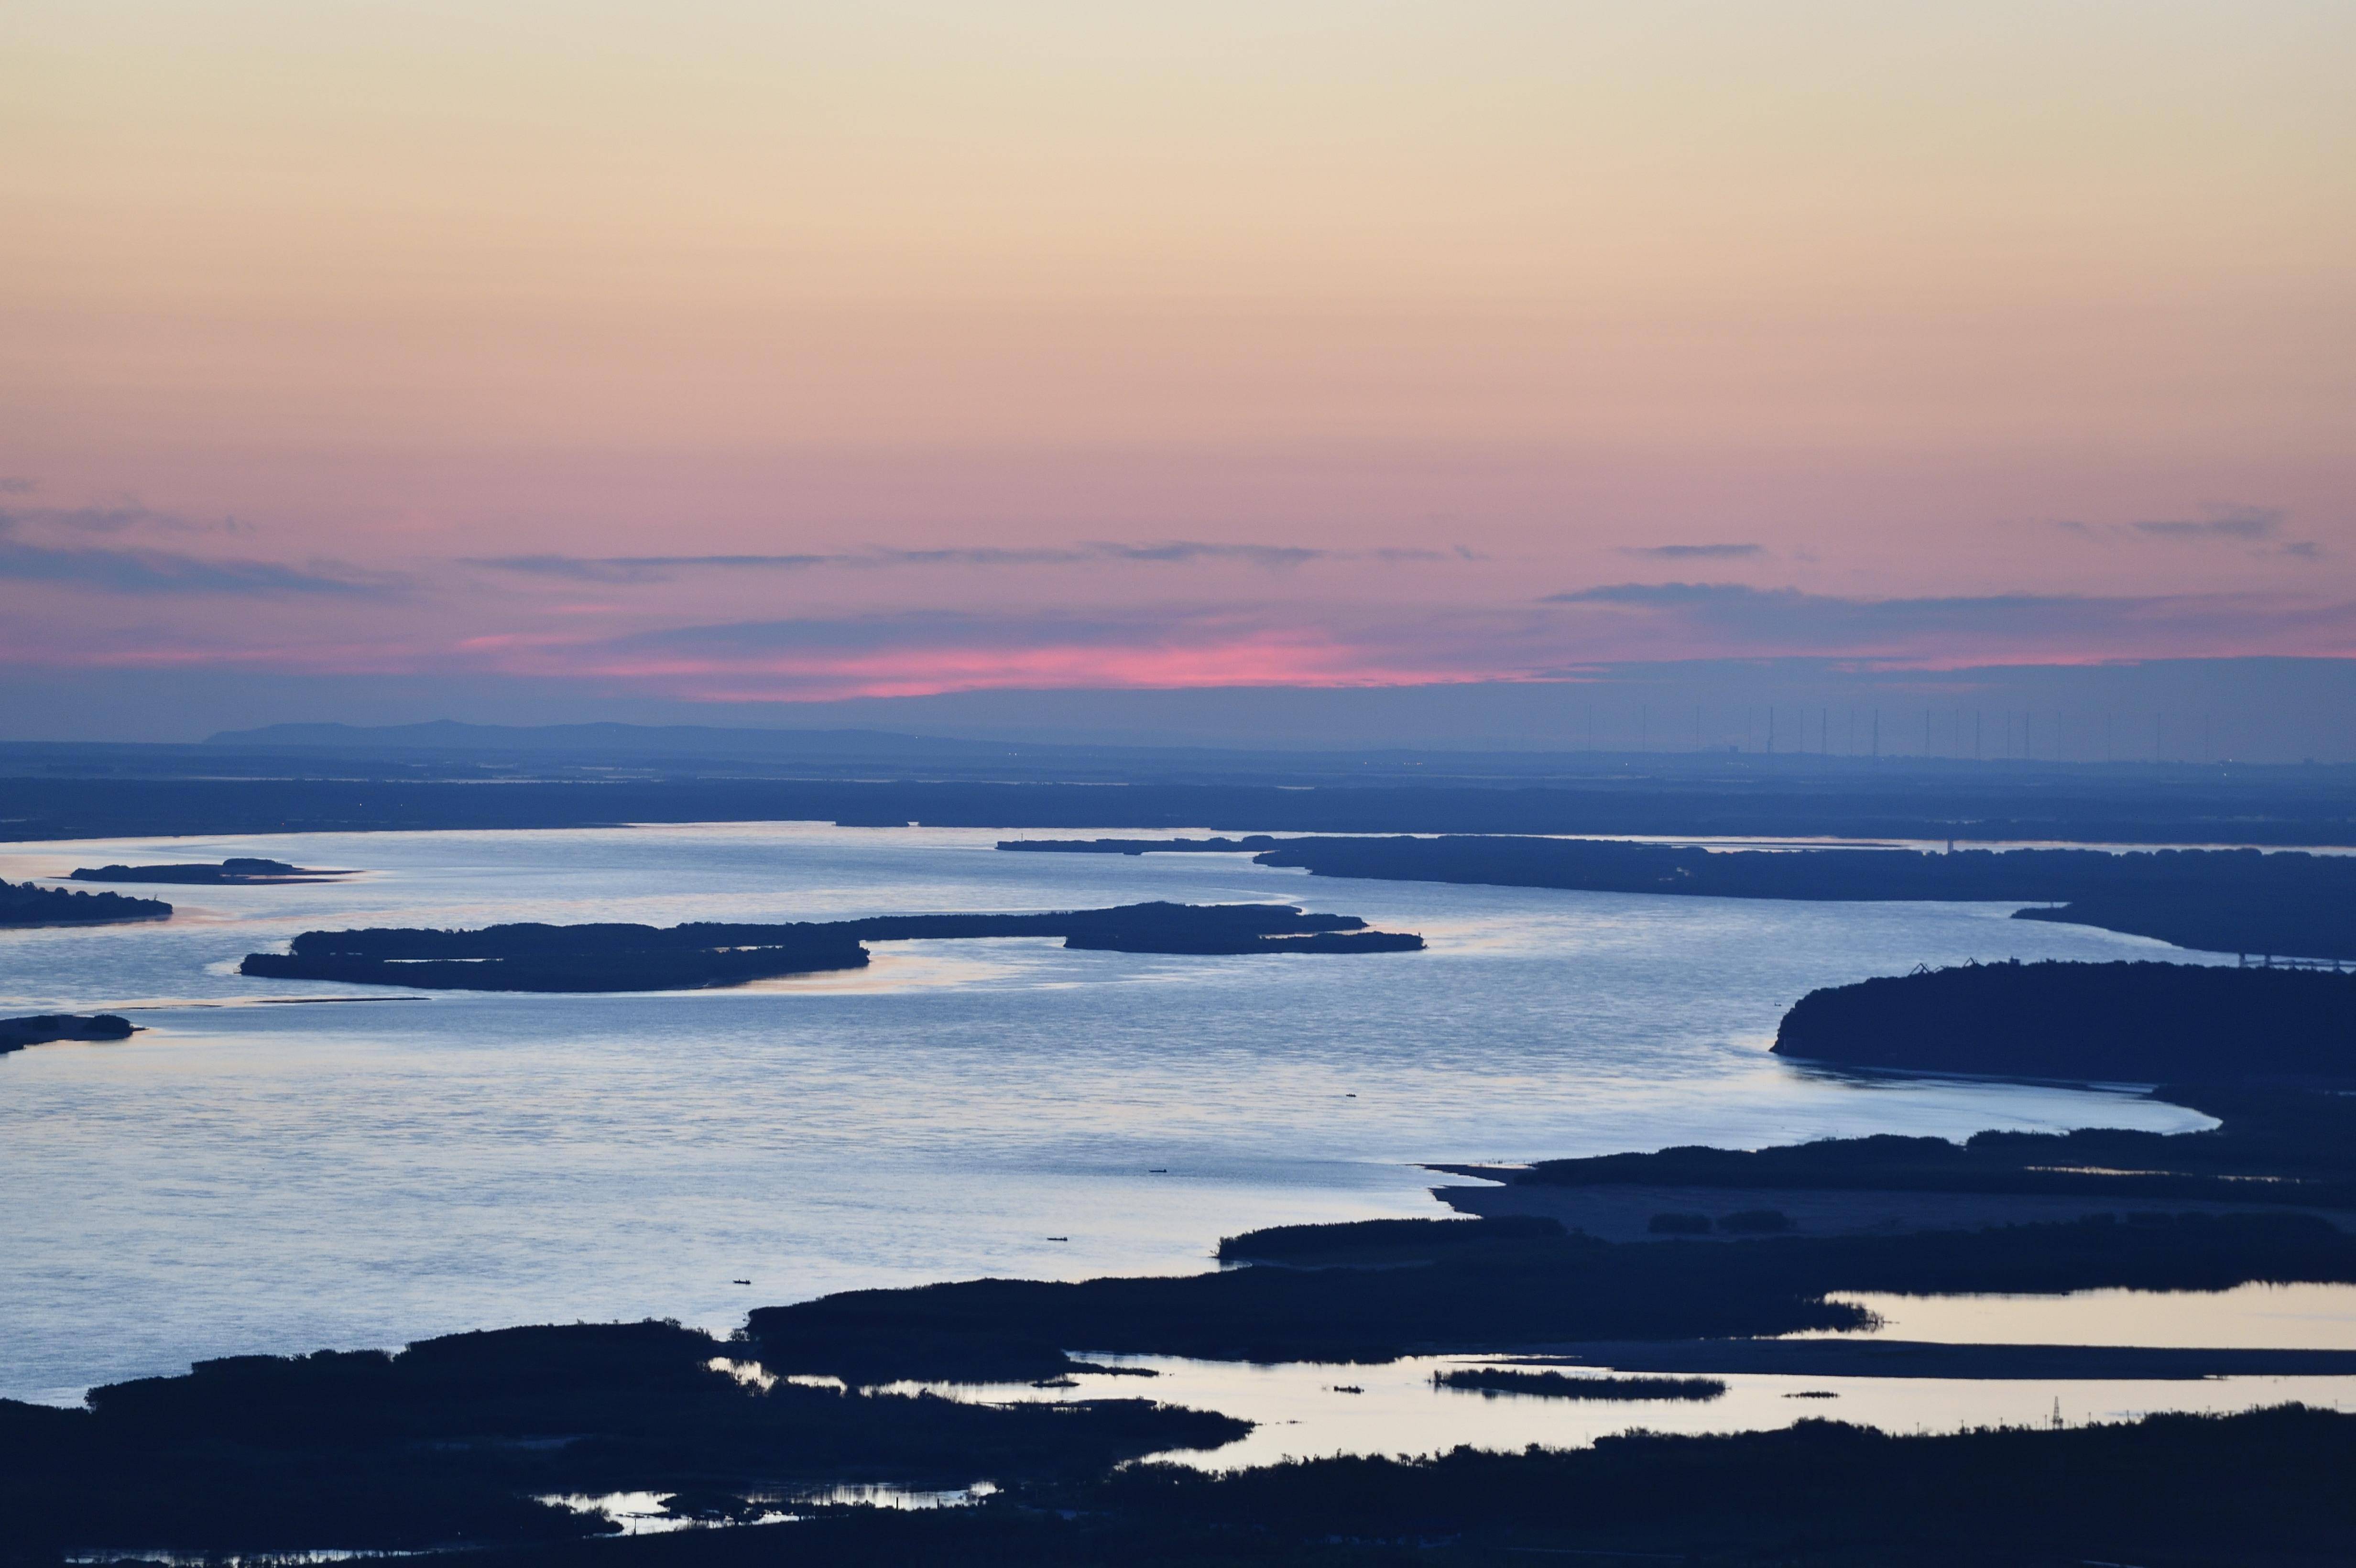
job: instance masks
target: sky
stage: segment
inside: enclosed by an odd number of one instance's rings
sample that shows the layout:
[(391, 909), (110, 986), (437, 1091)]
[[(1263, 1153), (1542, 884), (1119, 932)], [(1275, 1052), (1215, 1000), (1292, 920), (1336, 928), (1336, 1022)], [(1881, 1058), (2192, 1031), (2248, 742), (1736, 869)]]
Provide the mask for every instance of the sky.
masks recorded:
[(402, 691), (384, 719), (702, 709), (797, 724), (819, 704), (994, 692), (1593, 682), (1640, 666), (1919, 676), (2356, 656), (2356, 8), (2341, 0), (1978, 4), (1266, 1), (1157, 6), (937, 0), (393, 3), (381, 0), (14, 0), (0, 16), (0, 724), (27, 739), (98, 722), (63, 694), (110, 680), (109, 732), (175, 740), (217, 718), (338, 719), (340, 693)]

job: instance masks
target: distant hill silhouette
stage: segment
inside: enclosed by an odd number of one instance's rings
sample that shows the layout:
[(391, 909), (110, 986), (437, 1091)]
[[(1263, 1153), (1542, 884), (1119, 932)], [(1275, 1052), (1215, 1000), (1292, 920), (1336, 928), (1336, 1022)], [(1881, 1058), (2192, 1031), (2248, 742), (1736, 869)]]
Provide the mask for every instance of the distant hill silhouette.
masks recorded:
[(202, 743), (210, 749), (290, 749), (357, 752), (458, 752), (608, 757), (862, 755), (882, 758), (912, 758), (947, 755), (999, 756), (1019, 749), (1004, 743), (936, 738), (863, 729), (768, 729), (688, 725), (650, 726), (607, 722), (535, 726), (471, 724), (446, 720), (395, 726), (358, 726), (337, 722), (277, 724), (252, 730), (216, 732)]

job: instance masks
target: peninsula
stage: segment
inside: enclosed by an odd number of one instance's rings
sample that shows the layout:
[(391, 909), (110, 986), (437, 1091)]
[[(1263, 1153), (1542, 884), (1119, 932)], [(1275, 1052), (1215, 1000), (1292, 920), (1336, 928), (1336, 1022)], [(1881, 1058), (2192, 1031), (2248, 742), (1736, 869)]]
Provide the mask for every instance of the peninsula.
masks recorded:
[(2019, 910), (2016, 918), (2081, 923), (2211, 951), (2356, 960), (2356, 858), (2255, 849), (2169, 849), (2117, 853), (2085, 849), (1964, 849), (1934, 854), (1902, 848), (1719, 849), (1609, 839), (1484, 836), (1275, 837), (1188, 839), (1003, 840), (1001, 851), (1100, 853), (1249, 852), (1257, 864), (1344, 878), (1546, 888), (1590, 891), (1811, 901), (1999, 901), (2055, 906)]
[(173, 906), (160, 901), (108, 893), (90, 893), (0, 880), (0, 927), (91, 924), (169, 918)]
[(239, 972), (250, 976), (487, 991), (605, 992), (704, 988), (866, 965), (868, 942), (1057, 937), (1073, 949), (1171, 955), (1338, 955), (1415, 951), (1424, 946), (1420, 935), (1373, 931), (1359, 917), (1306, 912), (1296, 906), (1264, 904), (1199, 906), (1151, 902), (1098, 910), (1012, 914), (932, 914), (776, 924), (697, 923), (665, 928), (636, 924), (505, 924), (471, 932), (386, 928), (300, 933), (285, 954), (249, 954)]
[(2267, 1082), (2356, 1084), (2356, 975), (2322, 970), (2146, 963), (2049, 963), (1965, 965), (1811, 991), (1783, 1016), (1773, 1050), (1779, 1055), (1862, 1068), (2112, 1082), (2207, 1083)]

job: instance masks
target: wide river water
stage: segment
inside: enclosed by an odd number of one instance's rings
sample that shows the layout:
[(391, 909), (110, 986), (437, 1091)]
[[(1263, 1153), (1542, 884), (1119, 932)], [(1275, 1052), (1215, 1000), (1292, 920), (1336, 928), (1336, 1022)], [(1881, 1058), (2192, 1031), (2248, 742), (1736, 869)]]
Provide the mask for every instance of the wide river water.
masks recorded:
[[(338, 885), (152, 889), (179, 908), (168, 923), (0, 933), (0, 1012), (124, 1010), (146, 1031), (123, 1043), (39, 1046), (0, 1060), (0, 1395), (62, 1402), (98, 1383), (233, 1353), (397, 1344), (435, 1333), (517, 1323), (664, 1317), (727, 1330), (752, 1307), (848, 1288), (996, 1274), (1040, 1278), (1204, 1268), (1220, 1235), (1270, 1223), (1443, 1213), (1417, 1162), (1510, 1161), (1697, 1142), (1745, 1146), (1882, 1130), (1960, 1136), (1987, 1126), (2192, 1128), (2200, 1117), (2126, 1093), (1959, 1082), (1869, 1082), (1796, 1067), (1766, 1054), (1780, 1013), (1809, 988), (1968, 958), (2201, 956), (2090, 929), (2008, 920), (2010, 906), (1724, 901), (1316, 879), (1230, 856), (1004, 855), (985, 832), (761, 824), (543, 832), (374, 834), (0, 846), (0, 878), (56, 877), (78, 865), (257, 855), (365, 873)], [(1294, 901), (1426, 935), (1421, 955), (1207, 958), (1066, 952), (1047, 940), (881, 944), (868, 971), (695, 994), (564, 997), (448, 993), (357, 1001), (364, 987), (241, 979), (237, 959), (311, 927), (550, 922), (824, 919), (889, 913), (1095, 907), (1144, 900)]]

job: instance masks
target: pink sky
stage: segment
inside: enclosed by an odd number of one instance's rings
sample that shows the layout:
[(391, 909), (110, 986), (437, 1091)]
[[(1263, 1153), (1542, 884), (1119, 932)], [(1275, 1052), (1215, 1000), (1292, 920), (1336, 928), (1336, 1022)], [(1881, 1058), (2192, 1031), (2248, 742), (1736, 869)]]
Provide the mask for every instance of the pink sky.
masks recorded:
[(823, 14), (747, 4), (434, 5), (19, 0), (0, 36), (0, 651), (16, 667), (496, 675), (702, 700), (774, 700), (1009, 687), (1396, 683), (1543, 677), (1611, 661), (1826, 656), (1922, 667), (2356, 652), (2356, 12), (2341, 4), (1209, 5), (1173, 8), (895, 0)]

